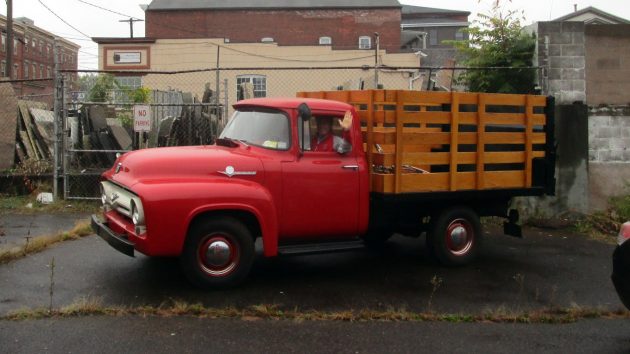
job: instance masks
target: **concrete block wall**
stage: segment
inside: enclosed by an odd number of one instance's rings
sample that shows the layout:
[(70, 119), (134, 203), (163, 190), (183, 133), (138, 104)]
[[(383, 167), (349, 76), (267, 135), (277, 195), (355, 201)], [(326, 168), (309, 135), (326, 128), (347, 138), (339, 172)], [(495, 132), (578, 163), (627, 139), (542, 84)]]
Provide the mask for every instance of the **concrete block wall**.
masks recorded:
[(630, 107), (612, 108), (591, 108), (589, 114), (589, 161), (596, 162), (630, 163)]
[(580, 22), (540, 22), (534, 25), (533, 30), (537, 33), (538, 43), (537, 47), (536, 64), (545, 68), (543, 91), (546, 95), (555, 95), (557, 104), (569, 104), (586, 101), (586, 71), (584, 24)]
[(585, 27), (586, 43), (587, 98), (587, 102), (590, 106), (611, 105), (628, 105), (630, 101), (630, 25), (591, 25)]
[(605, 210), (608, 206), (608, 199), (613, 196), (626, 195), (630, 193), (630, 135), (630, 105), (621, 107), (591, 107), (589, 113), (589, 211)]

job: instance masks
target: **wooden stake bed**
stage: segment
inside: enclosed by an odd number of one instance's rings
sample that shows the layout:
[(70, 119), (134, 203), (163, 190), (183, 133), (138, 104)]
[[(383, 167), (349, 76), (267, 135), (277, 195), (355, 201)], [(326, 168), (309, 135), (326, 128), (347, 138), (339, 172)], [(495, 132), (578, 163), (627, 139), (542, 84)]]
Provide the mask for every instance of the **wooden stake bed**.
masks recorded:
[(359, 91), (327, 91), (298, 93), (298, 97), (327, 99), (345, 102), (353, 105), (359, 114), (362, 127), (364, 145), (369, 165), (373, 167), (370, 177), (371, 192), (390, 194), (505, 189), (515, 190), (532, 188), (534, 181), (534, 159), (547, 159), (552, 153), (553, 122), (549, 122), (548, 98), (544, 96), (395, 90), (363, 90)]

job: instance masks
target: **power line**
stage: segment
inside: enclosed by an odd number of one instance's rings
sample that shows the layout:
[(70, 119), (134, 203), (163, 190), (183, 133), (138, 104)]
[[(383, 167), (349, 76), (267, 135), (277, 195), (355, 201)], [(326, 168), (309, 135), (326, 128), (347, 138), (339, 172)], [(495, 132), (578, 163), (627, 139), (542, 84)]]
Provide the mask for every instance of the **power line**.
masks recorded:
[(81, 31), (69, 23), (58, 15), (51, 9), (42, 2), (42, 0), (38, 0), (39, 3), (51, 13), (64, 23), (82, 35), (88, 38), (92, 38), (91, 37)]
[(127, 17), (136, 20), (140, 20), (140, 19), (133, 16), (127, 15), (110, 9), (102, 7), (98, 5), (82, 0), (76, 0), (87, 5), (89, 5), (102, 10), (115, 14), (125, 17)]

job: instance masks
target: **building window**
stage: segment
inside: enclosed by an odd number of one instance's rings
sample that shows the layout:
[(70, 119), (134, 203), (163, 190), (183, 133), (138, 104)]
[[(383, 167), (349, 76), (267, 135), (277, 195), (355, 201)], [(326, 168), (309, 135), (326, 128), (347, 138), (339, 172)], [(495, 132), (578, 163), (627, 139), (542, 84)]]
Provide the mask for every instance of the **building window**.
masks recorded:
[(25, 37), (24, 42), (24, 48), (25, 52), (28, 52), (29, 50), (29, 42), (30, 42), (29, 38)]
[(17, 56), (18, 52), (18, 41), (19, 40), (15, 39), (13, 41), (14, 50), (13, 55), (16, 56)]
[(141, 77), (135, 77), (125, 76), (123, 77), (116, 77), (116, 82), (122, 87), (130, 89), (134, 89), (134, 90), (142, 87), (142, 81)]
[(30, 63), (26, 62), (24, 64), (24, 72), (23, 70), (24, 77), (22, 78), (27, 79), (29, 78), (29, 64)]
[(2, 77), (5, 77), (6, 75), (6, 61), (2, 60), (0, 66), (0, 72)]
[(50, 66), (48, 66), (47, 69), (47, 78), (52, 78), (52, 71)]
[(4, 34), (2, 34), (1, 39), (1, 43), (2, 51), (5, 52), (6, 52), (6, 35)]
[(35, 79), (37, 78), (37, 74), (36, 76), (37, 70), (37, 65), (34, 63), (33, 62), (32, 69), (32, 78)]
[(331, 37), (325, 36), (319, 38), (319, 44), (322, 45), (330, 45), (332, 44), (332, 40)]
[(437, 30), (430, 30), (429, 33), (429, 43), (431, 46), (435, 46), (438, 45), (438, 34)]
[(18, 79), (19, 78), (18, 74), (19, 76), (19, 66), (18, 64), (14, 64), (13, 73), (13, 77), (14, 79)]
[(367, 36), (363, 36), (359, 37), (359, 49), (371, 49), (371, 37)]
[(266, 43), (273, 43), (274, 41), (275, 40), (271, 37), (263, 37), (261, 40), (261, 42)]
[(40, 76), (39, 74), (40, 79), (44, 78), (44, 65), (40, 64), (40, 69), (39, 67), (40, 71)]
[(266, 97), (266, 77), (261, 75), (243, 75), (241, 76), (237, 76), (237, 97), (243, 97), (243, 94), (239, 95), (239, 90), (243, 84), (251, 84), (253, 89), (253, 95), (255, 98), (262, 97)]

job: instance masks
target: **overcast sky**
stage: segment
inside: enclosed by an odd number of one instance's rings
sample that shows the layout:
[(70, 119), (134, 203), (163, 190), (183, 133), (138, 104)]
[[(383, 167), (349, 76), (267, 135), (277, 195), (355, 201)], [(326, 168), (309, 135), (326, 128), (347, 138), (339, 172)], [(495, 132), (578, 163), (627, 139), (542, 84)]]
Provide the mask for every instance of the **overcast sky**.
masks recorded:
[[(117, 22), (128, 18), (84, 3), (79, 0), (14, 0), (13, 17), (27, 17), (35, 21), (35, 25), (60, 36), (79, 44), (82, 48), (79, 54), (79, 63), (80, 69), (95, 69), (97, 65), (97, 45), (87, 37), (129, 37), (129, 24)], [(540, 21), (546, 21), (554, 19), (573, 11), (574, 4), (578, 4), (578, 9), (593, 6), (617, 16), (630, 19), (630, 7), (627, 0), (514, 0), (510, 2), (503, 0), (506, 8), (523, 10), (526, 18), (525, 24)], [(492, 0), (400, 0), (402, 4), (460, 10), (466, 10), (473, 13), (468, 19), (473, 22), (478, 12), (488, 12)], [(151, 0), (84, 0), (84, 1), (125, 15), (144, 19), (144, 13), (138, 5), (148, 3)], [(134, 36), (139, 37), (144, 35), (144, 23), (140, 22), (134, 25)], [(0, 13), (6, 16), (6, 2), (0, 2)], [(61, 19), (55, 16), (51, 11), (57, 14)]]

